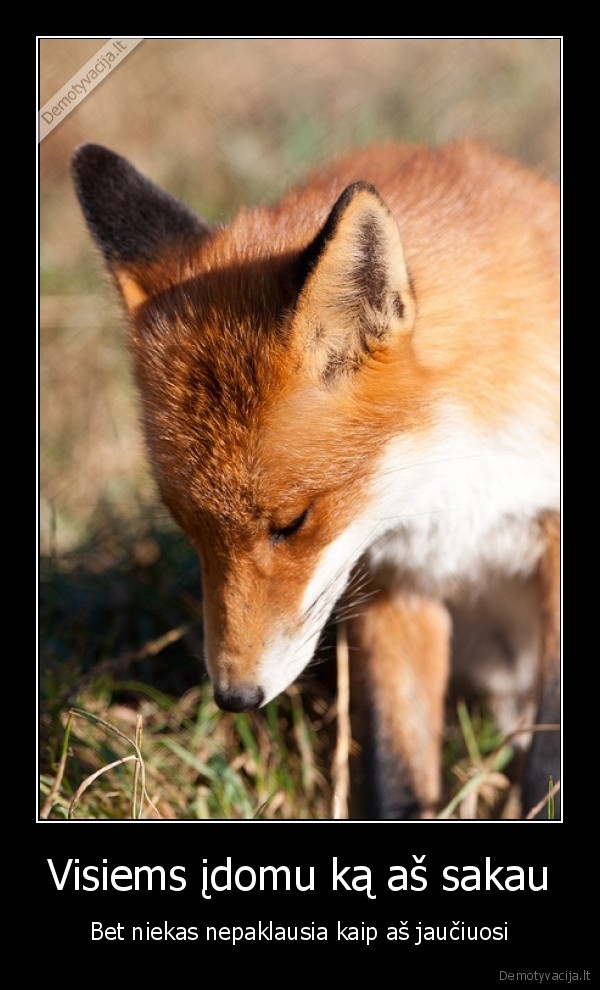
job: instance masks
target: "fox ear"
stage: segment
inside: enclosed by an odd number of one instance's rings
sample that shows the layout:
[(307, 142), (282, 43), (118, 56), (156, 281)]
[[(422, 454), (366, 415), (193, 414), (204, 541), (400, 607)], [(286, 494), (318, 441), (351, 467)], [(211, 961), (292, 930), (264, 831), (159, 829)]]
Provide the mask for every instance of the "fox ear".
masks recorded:
[(72, 170), (75, 187), (86, 220), (94, 238), (103, 253), (108, 268), (122, 294), (126, 309), (133, 309), (155, 292), (165, 289), (186, 277), (186, 258), (209, 232), (207, 227), (182, 203), (144, 177), (123, 157), (99, 145), (86, 144), (77, 149), (72, 160)]
[(413, 327), (415, 318), (415, 303), (396, 221), (374, 187), (364, 182), (358, 182), (347, 187), (335, 204), (323, 228), (301, 256), (299, 270), (302, 287), (295, 312), (302, 324), (303, 344), (311, 371), (329, 385), (339, 376), (357, 369), (369, 354), (391, 342), (394, 336)]

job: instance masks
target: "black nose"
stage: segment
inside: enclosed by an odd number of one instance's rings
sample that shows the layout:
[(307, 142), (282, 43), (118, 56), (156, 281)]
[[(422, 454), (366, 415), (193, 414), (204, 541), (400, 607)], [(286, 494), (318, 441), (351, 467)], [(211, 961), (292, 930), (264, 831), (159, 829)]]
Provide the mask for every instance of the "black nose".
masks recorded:
[(241, 712), (250, 710), (259, 707), (264, 699), (264, 691), (259, 687), (242, 685), (237, 687), (222, 689), (215, 687), (214, 692), (215, 701), (220, 708), (226, 711), (235, 712)]

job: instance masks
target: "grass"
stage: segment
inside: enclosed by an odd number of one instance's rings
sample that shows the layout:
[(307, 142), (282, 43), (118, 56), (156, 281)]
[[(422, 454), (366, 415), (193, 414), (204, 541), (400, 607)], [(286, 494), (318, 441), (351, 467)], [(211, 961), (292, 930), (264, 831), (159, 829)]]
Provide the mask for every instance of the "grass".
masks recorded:
[[(59, 751), (41, 778), (41, 818), (57, 820), (81, 817), (91, 819), (310, 819), (347, 817), (346, 790), (340, 802), (334, 784), (340, 772), (339, 759), (332, 765), (332, 699), (327, 706), (321, 692), (301, 692), (295, 685), (261, 714), (224, 716), (216, 710), (208, 691), (194, 687), (176, 701), (135, 681), (120, 681), (112, 687), (141, 699), (138, 708), (116, 701), (102, 705), (110, 717), (104, 718), (90, 710), (71, 708), (64, 712), (66, 722)], [(445, 773), (445, 791), (450, 798), (436, 816), (440, 820), (452, 818), (512, 817), (519, 796), (505, 771), (513, 755), (509, 741), (493, 736), (493, 743), (485, 744), (486, 728), (478, 739), (463, 700), (457, 706), (461, 737), (451, 728), (452, 747), (460, 753)], [(549, 781), (548, 796), (527, 815), (531, 818), (546, 805), (548, 819), (554, 818), (554, 798), (560, 785)], [(104, 694), (92, 682), (84, 700), (96, 707)]]
[[(470, 134), (557, 177), (559, 164), (559, 44), (553, 39), (347, 39), (147, 41), (45, 139), (40, 149), (40, 771), (40, 805), (51, 819), (82, 818), (325, 818), (344, 813), (344, 755), (337, 744), (336, 693), (326, 665), (255, 715), (226, 715), (217, 711), (201, 665), (201, 615), (198, 571), (194, 555), (160, 507), (145, 458), (121, 317), (103, 276), (75, 202), (68, 170), (71, 151), (84, 140), (100, 141), (128, 156), (143, 170), (214, 222), (224, 219), (241, 204), (269, 199), (304, 174), (308, 167), (348, 147), (374, 140), (444, 141)], [(452, 709), (444, 750), (444, 814), (458, 815), (518, 814), (518, 797), (499, 756), (503, 745), (483, 710)], [(51, 39), (42, 42), (41, 100), (42, 104), (100, 47), (97, 39)], [(346, 726), (344, 748), (355, 750)]]
[(315, 683), (302, 692), (295, 685), (259, 714), (224, 715), (217, 710), (199, 659), (201, 627), (195, 558), (183, 540), (163, 523), (143, 533), (130, 525), (120, 528), (114, 519), (97, 532), (93, 544), (59, 557), (42, 559), (40, 621), (42, 645), (41, 694), (42, 808), (56, 789), (46, 813), (51, 818), (68, 818), (71, 803), (84, 781), (110, 764), (111, 772), (98, 777), (81, 794), (74, 813), (79, 817), (102, 819), (131, 817), (134, 760), (129, 762), (138, 719), (142, 718), (146, 800), (142, 803), (144, 816), (170, 818), (328, 817), (331, 798), (325, 751), (330, 744), (333, 698)]
[[(321, 676), (307, 675), (259, 713), (228, 715), (217, 710), (199, 660), (201, 625), (195, 558), (183, 540), (160, 519), (147, 531), (112, 519), (99, 529), (93, 544), (42, 562), (40, 612), (43, 647), (41, 671), (41, 773), (40, 802), (44, 817), (57, 820), (73, 817), (99, 820), (137, 817), (169, 819), (310, 819), (344, 817), (348, 753), (356, 749), (347, 720), (347, 702), (341, 706), (345, 737), (336, 749), (338, 704), (326, 662)], [(512, 817), (519, 797), (504, 771), (512, 754), (484, 710), (458, 702), (445, 739), (444, 806), (439, 817), (488, 817), (502, 807)]]
[[(146, 700), (136, 716), (130, 707), (116, 704), (106, 706), (112, 722), (89, 711), (73, 708), (68, 711), (61, 752), (55, 774), (42, 776), (42, 817), (54, 819), (90, 818), (95, 819), (243, 819), (311, 817), (321, 804), (324, 818), (329, 788), (325, 776), (318, 773), (314, 762), (317, 728), (306, 717), (298, 692), (291, 688), (282, 701), (271, 705), (264, 720), (243, 714), (222, 720), (207, 693), (196, 687), (174, 703), (172, 699)], [(144, 691), (137, 682), (123, 682), (130, 692)], [(303, 804), (298, 800), (298, 785), (301, 781)], [(89, 696), (97, 705), (97, 692)]]

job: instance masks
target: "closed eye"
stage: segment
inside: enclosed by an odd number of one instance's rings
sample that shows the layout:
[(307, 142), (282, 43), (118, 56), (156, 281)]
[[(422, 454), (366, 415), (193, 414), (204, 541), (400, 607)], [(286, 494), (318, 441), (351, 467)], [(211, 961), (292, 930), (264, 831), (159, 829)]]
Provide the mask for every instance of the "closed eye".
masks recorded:
[(307, 508), (287, 526), (278, 528), (271, 528), (270, 533), (270, 539), (273, 544), (277, 544), (287, 540), (300, 530), (304, 523), (308, 515), (309, 509)]

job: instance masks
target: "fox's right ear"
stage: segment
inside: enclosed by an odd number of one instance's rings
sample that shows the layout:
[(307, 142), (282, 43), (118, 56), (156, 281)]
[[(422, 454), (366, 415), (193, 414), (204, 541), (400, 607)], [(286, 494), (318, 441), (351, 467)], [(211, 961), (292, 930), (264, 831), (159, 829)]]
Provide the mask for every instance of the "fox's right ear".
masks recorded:
[(412, 332), (416, 318), (416, 302), (397, 223), (395, 218), (375, 187), (363, 181), (357, 181), (348, 186), (339, 196), (320, 231), (299, 257), (297, 269), (301, 287), (295, 310), (296, 331), (306, 368), (320, 383), (333, 388), (341, 378), (353, 375), (370, 356), (389, 347), (397, 337)]
[(143, 176), (123, 157), (99, 145), (86, 144), (77, 149), (72, 160), (72, 170), (75, 187), (85, 217), (96, 242), (103, 253), (107, 266), (120, 291), (127, 309), (132, 310), (154, 293), (167, 289), (191, 274), (187, 269), (190, 254), (210, 232), (207, 226), (182, 203)]

